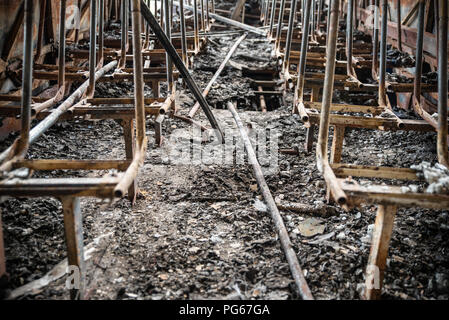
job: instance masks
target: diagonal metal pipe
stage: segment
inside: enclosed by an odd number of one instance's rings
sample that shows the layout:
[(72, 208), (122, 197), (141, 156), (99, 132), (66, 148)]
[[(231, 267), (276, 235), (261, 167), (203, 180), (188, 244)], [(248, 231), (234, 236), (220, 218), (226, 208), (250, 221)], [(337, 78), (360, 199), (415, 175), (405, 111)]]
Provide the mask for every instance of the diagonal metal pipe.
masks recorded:
[(292, 275), (296, 284), (299, 296), (304, 300), (313, 300), (314, 298), (305, 279), (304, 274), (297, 257), (281, 215), (267, 184), (261, 167), (259, 163), (255, 152), (252, 146), (251, 141), (241, 120), (235, 108), (231, 102), (227, 102), (227, 106), (233, 117), (236, 123), (245, 146), (248, 157), (248, 162), (252, 165), (254, 174), (275, 225), (275, 228), (277, 232)]
[(164, 48), (169, 54), (173, 62), (180, 73), (185, 80), (187, 85), (197, 100), (200, 104), (217, 136), (221, 142), (224, 142), (224, 137), (223, 132), (208, 104), (204, 97), (202, 95), (200, 90), (190, 74), (182, 60), (173, 46), (157, 22), (147, 5), (141, 0), (141, 11), (143, 16), (150, 26), (158, 39)]
[[(246, 32), (245, 34), (238, 38), (238, 39), (230, 49), (227, 55), (217, 70), (212, 78), (209, 82), (206, 87), (203, 91), (202, 95), (206, 98), (212, 86), (218, 78), (228, 62), (242, 41), (246, 38), (247, 34)], [(197, 101), (190, 111), (188, 116), (192, 119), (200, 106), (198, 102)]]

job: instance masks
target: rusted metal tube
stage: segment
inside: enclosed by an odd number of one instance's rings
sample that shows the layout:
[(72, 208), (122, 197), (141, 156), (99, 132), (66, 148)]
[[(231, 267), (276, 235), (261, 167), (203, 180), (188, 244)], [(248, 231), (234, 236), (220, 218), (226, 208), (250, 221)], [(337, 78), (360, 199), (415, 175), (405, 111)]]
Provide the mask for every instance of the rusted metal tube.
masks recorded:
[(331, 10), (329, 30), (327, 45), (326, 66), (323, 93), (323, 98), (320, 113), (320, 122), (316, 157), (318, 170), (322, 173), (333, 197), (340, 205), (345, 206), (347, 202), (347, 196), (341, 188), (332, 169), (329, 164), (328, 157), (328, 141), (330, 117), (330, 111), (332, 100), (335, 74), (336, 56), (338, 32), (339, 6), (340, 2), (339, 0), (333, 0), (331, 6)]
[[(245, 34), (238, 38), (237, 40), (231, 48), (223, 61), (212, 78), (207, 85), (202, 94), (203, 97), (206, 98), (212, 86), (220, 75), (221, 73), (224, 69), (227, 63), (234, 53), (242, 41), (246, 38), (247, 34), (246, 32)], [(197, 101), (190, 111), (188, 117), (193, 118), (198, 109), (199, 109), (200, 105)]]
[(402, 51), (402, 32), (401, 13), (401, 5), (400, 0), (397, 0), (397, 23), (398, 37), (397, 41), (398, 45), (398, 50), (401, 51)]
[(328, 38), (327, 45), (326, 66), (323, 93), (322, 104), (320, 112), (320, 121), (317, 150), (317, 161), (318, 169), (323, 173), (323, 164), (324, 162), (328, 163), (328, 141), (330, 117), (330, 111), (333, 93), (334, 78), (335, 74), (336, 54), (336, 46), (338, 34), (338, 24), (339, 8), (340, 0), (332, 0)]
[(184, 7), (184, 0), (180, 0), (180, 20), (181, 38), (182, 54), (182, 58), (184, 62), (184, 64), (188, 65), (187, 45), (186, 32), (185, 16)]
[(347, 13), (346, 35), (346, 45), (347, 67), (347, 74), (353, 76), (355, 76), (355, 74), (352, 63), (353, 51), (353, 18), (354, 0), (348, 0)]
[(437, 147), (438, 161), (449, 169), (448, 138), (448, 102), (448, 60), (447, 49), (448, 37), (448, 7), (447, 0), (439, 0), (439, 12), (438, 35), (438, 99), (438, 124)]
[(278, 19), (278, 24), (276, 32), (276, 37), (275, 46), (276, 50), (280, 50), (280, 43), (283, 25), (283, 21), (285, 6), (285, 0), (281, 0), (281, 4)]
[(175, 98), (176, 98), (174, 94), (170, 94), (165, 100), (162, 105), (159, 109), (159, 115), (164, 115), (168, 112), (175, 102)]
[(277, 0), (272, 0), (271, 6), (270, 23), (269, 32), (268, 36), (272, 38), (273, 31), (274, 19), (275, 19), (276, 3)]
[(38, 35), (36, 55), (36, 60), (41, 56), (43, 44), (44, 35), (45, 23), (46, 5), (46, 1), (48, 0), (44, 0), (40, 1), (40, 9), (39, 24)]
[[(438, 34), (439, 26), (438, 28), (439, 20), (439, 3), (438, 1), (434, 1), (434, 20), (435, 28), (437, 31), (437, 36), (438, 38)], [(436, 48), (438, 53), (438, 40), (437, 43), (437, 48)]]
[(209, 0), (205, 0), (206, 4), (206, 26), (207, 30), (209, 29), (210, 25), (210, 17), (209, 12), (210, 14), (209, 7)]
[[(148, 48), (150, 43), (149, 44), (150, 36), (150, 28), (148, 24), (146, 23), (144, 24), (145, 32), (145, 38), (144, 49)], [(146, 4), (150, 7), (150, 0), (146, 0)]]
[(96, 31), (97, 23), (96, 18), (97, 14), (96, 10), (97, 10), (97, 0), (91, 0), (90, 5), (90, 36), (89, 59), (89, 87), (87, 93), (87, 97), (93, 97), (95, 90), (95, 82), (96, 60)]
[(174, 7), (173, 0), (170, 0), (170, 7), (169, 5), (170, 9), (170, 29), (174, 28), (173, 27), (173, 21)]
[(288, 233), (278, 209), (267, 184), (265, 180), (264, 175), (244, 126), (239, 116), (232, 103), (228, 101), (227, 106), (233, 117), (239, 129), (248, 157), (248, 162), (252, 165), (254, 174), (255, 176), (266, 204), (270, 212), (276, 228), (278, 235), (292, 274), (298, 289), (298, 293), (303, 300), (312, 300), (314, 299), (305, 279), (295, 251), (288, 235)]
[(164, 28), (164, 6), (163, 1), (161, 1), (160, 14), (160, 24), (161, 28)]
[(296, 12), (297, 0), (291, 0), (291, 5), (290, 9), (289, 20), (287, 36), (285, 52), (284, 61), (284, 69), (286, 69), (288, 73), (289, 71), (289, 65), (290, 57), (291, 45), (294, 27), (295, 19)]
[[(144, 103), (143, 61), (142, 57), (141, 38), (141, 5), (147, 5), (143, 0), (132, 0), (132, 31), (133, 51), (134, 73), (134, 98), (136, 122), (136, 149), (133, 156), (133, 160), (117, 185), (114, 189), (114, 196), (121, 197), (125, 194), (137, 176), (139, 168), (145, 158), (146, 148), (145, 112)], [(168, 0), (164, 0), (165, 26), (170, 28), (169, 13)]]
[(155, 0), (154, 1), (154, 14), (156, 18), (156, 20), (158, 20), (158, 16), (157, 3), (159, 1)]
[(22, 96), (21, 101), (22, 105), (21, 114), (21, 130), (17, 148), (15, 154), (21, 157), (25, 155), (28, 149), (30, 137), (31, 115), (32, 80), (33, 68), (33, 24), (34, 2), (33, 0), (25, 0), (24, 11), (24, 20), (25, 24), (24, 29), (24, 41), (23, 60), (22, 83)]
[[(169, 92), (172, 92), (174, 83), (173, 82), (173, 65), (170, 57), (168, 53), (166, 53), (167, 78), (167, 87)], [(169, 5), (169, 0), (164, 0), (165, 11), (165, 33), (170, 42), (171, 42), (171, 23)]]
[(424, 31), (425, 9), (425, 0), (419, 0), (418, 9), (418, 28), (416, 50), (416, 55), (415, 53), (416, 61), (415, 71), (414, 88), (414, 97), (417, 103), (420, 103), (421, 89), (422, 66), (423, 62), (423, 47)]
[[(132, 0), (132, 23), (133, 31), (132, 35), (133, 45), (134, 81), (135, 106), (136, 118), (136, 132), (137, 148), (140, 148), (143, 144), (146, 135), (145, 124), (144, 92), (143, 69), (141, 41), (141, 1), (137, 0)], [(167, 7), (164, 9), (168, 12)], [(165, 0), (166, 4), (169, 2)], [(168, 20), (166, 23), (169, 24)]]
[[(121, 178), (120, 182), (116, 186), (114, 189), (114, 196), (118, 198), (123, 197), (133, 182), (136, 178), (140, 167), (143, 163), (145, 157), (146, 151), (146, 145), (141, 145), (136, 150), (133, 156), (133, 160)], [(146, 139), (143, 140), (146, 141)]]
[(379, 34), (379, 0), (375, 0), (374, 3), (374, 21), (373, 40), (373, 44), (372, 65), (372, 72), (374, 80), (376, 80), (377, 72), (378, 60), (379, 40), (378, 42)]
[(114, 10), (114, 15), (115, 21), (119, 21), (121, 19), (119, 18), (120, 16), (119, 2), (120, 1), (116, 0), (111, 1), (113, 2)]
[(65, 27), (66, 5), (66, 0), (61, 0), (60, 8), (59, 33), (59, 40), (58, 63), (58, 88), (60, 89), (64, 87), (65, 81)]
[[(79, 34), (80, 32), (79, 28), (76, 28), (75, 33), (75, 38), (74, 40), (77, 45), (79, 41)], [(79, 12), (81, 12), (81, 0), (78, 0), (77, 3), (77, 7)], [(47, 0), (43, 0), (45, 1)]]
[(312, 37), (315, 41), (315, 36), (316, 18), (316, 1), (314, 0), (312, 0), (312, 14), (311, 31)]
[(269, 1), (270, 0), (266, 0), (265, 2), (264, 19), (264, 26), (267, 26), (268, 25), (269, 17), (268, 18), (270, 4)]
[(104, 56), (104, 17), (105, 19), (104, 4), (105, 6), (104, 0), (99, 0), (99, 23), (98, 21), (99, 29), (98, 37), (99, 49), (97, 58), (97, 62), (98, 66), (103, 64)]
[(201, 19), (201, 30), (204, 31), (205, 31), (206, 27), (205, 29), (205, 21), (204, 4), (204, 0), (200, 0)]
[(187, 85), (195, 97), (199, 102), (209, 121), (216, 134), (220, 141), (224, 142), (224, 137), (223, 132), (210, 108), (207, 102), (200, 92), (200, 90), (194, 81), (182, 60), (179, 56), (176, 50), (170, 42), (158, 24), (155, 18), (145, 3), (141, 0), (141, 6), (142, 14), (147, 21), (150, 25), (159, 41), (164, 48), (170, 55), (174, 64), (181, 74), (185, 80)]
[[(242, 32), (242, 30), (231, 30), (233, 31), (214, 32), (212, 33), (208, 32), (207, 35), (209, 37), (220, 37), (225, 36), (240, 35)], [(172, 40), (181, 38), (181, 34), (178, 32), (176, 33), (172, 33)], [(188, 40), (189, 36), (191, 39), (193, 36), (193, 31), (187, 31), (186, 34)], [(201, 32), (198, 34), (202, 35), (202, 34), (206, 35), (205, 33)], [(154, 35), (153, 37), (150, 38), (154, 38)]]
[(381, 32), (380, 53), (379, 76), (379, 100), (378, 102), (380, 106), (385, 107), (387, 106), (386, 95), (386, 66), (387, 44), (387, 33), (388, 9), (388, 5), (387, 0), (382, 0), (382, 9)]
[(217, 14), (210, 14), (211, 17), (216, 20), (232, 26), (238, 28), (242, 29), (249, 32), (264, 36), (267, 36), (267, 32), (252, 26), (224, 17)]
[(306, 63), (308, 46), (308, 40), (309, 30), (310, 22), (309, 24), (310, 18), (311, 0), (306, 0), (305, 7), (304, 18), (302, 26), (301, 52), (298, 70), (297, 91), (297, 96), (299, 101), (303, 102), (304, 85), (305, 79)]
[[(120, 67), (125, 67), (126, 63), (126, 57), (128, 42), (128, 7), (127, 5), (128, 1), (126, 1), (128, 0), (122, 1), (122, 4), (121, 9), (122, 7), (121, 16), (121, 60)], [(154, 2), (157, 3), (157, 1)]]
[(198, 16), (198, 7), (197, 0), (193, 0), (193, 4), (194, 22), (194, 37), (195, 47), (195, 51), (198, 51), (199, 49), (199, 34)]

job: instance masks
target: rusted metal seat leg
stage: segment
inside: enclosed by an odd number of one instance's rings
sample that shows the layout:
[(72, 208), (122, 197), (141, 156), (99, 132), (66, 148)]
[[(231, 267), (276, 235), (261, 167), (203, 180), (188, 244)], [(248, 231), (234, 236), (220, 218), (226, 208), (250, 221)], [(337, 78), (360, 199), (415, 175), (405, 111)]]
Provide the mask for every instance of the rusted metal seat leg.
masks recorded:
[[(126, 156), (127, 160), (133, 161), (133, 159), (135, 148), (134, 120), (130, 119), (126, 119), (128, 120), (123, 120), (121, 124), (122, 124), (124, 133), (125, 145)], [(133, 205), (136, 201), (136, 198), (138, 191), (137, 181), (135, 179), (128, 190), (128, 198)]]
[(331, 154), (330, 162), (333, 163), (340, 163), (341, 161), (343, 144), (345, 131), (345, 127), (343, 126), (334, 126), (334, 131), (332, 143)]
[[(308, 128), (307, 129), (306, 136), (306, 140), (305, 147), (306, 145), (306, 150), (308, 153), (312, 151), (313, 144), (314, 138), (314, 132), (316, 125), (312, 125)], [(313, 87), (312, 89), (311, 102), (318, 102), (319, 98), (320, 90), (321, 89), (317, 87)]]
[(156, 145), (160, 147), (161, 146), (163, 141), (162, 128), (162, 124), (164, 119), (164, 115), (160, 115), (156, 118), (155, 123), (155, 140)]
[(160, 94), (160, 90), (159, 81), (155, 80), (156, 81), (152, 81), (152, 85), (153, 97), (155, 98), (159, 98)]
[(67, 248), (67, 252), (69, 271), (69, 277), (74, 277), (67, 282), (70, 286), (70, 296), (72, 300), (79, 300), (84, 298), (84, 289), (85, 267), (84, 261), (83, 238), (82, 218), (81, 214), (79, 198), (70, 196), (68, 197), (62, 197), (61, 199), (63, 210), (65, 233)]
[(312, 124), (306, 131), (306, 135), (305, 148), (308, 153), (309, 153), (312, 151), (314, 138), (314, 134), (316, 125)]
[(377, 212), (370, 254), (366, 271), (365, 292), (365, 299), (370, 300), (380, 299), (386, 264), (387, 255), (394, 223), (394, 219), (397, 211), (397, 206), (391, 205), (380, 205)]
[(176, 114), (178, 110), (176, 103), (176, 100), (174, 100), (171, 104), (171, 106), (172, 114)]
[(312, 89), (311, 102), (319, 102), (320, 92), (320, 88), (318, 87), (313, 87)]

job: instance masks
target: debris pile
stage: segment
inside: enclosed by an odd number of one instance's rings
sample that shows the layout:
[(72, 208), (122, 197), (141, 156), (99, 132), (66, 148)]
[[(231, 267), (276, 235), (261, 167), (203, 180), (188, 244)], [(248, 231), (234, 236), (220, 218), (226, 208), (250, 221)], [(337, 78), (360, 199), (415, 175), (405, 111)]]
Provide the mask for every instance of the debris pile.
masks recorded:
[(414, 67), (416, 63), (415, 58), (415, 57), (405, 52), (402, 52), (391, 46), (392, 45), (387, 45), (387, 63), (388, 63), (395, 67)]
[(412, 83), (413, 81), (413, 79), (400, 74), (394, 73), (388, 73), (387, 71), (386, 76), (387, 81), (391, 82), (400, 83)]
[(437, 163), (433, 166), (428, 162), (424, 161), (418, 165), (412, 165), (411, 168), (418, 171), (417, 176), (423, 178), (430, 184), (425, 191), (426, 193), (437, 194), (449, 194), (449, 169), (441, 164)]

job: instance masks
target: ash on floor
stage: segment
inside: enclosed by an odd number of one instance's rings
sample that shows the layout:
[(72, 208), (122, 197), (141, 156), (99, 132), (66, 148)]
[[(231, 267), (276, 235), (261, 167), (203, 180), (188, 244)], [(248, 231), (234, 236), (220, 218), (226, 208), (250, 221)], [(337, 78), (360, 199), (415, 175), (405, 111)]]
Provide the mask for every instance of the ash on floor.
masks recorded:
[[(87, 292), (90, 299), (297, 299), (293, 281), (269, 214), (260, 203), (261, 197), (250, 167), (245, 163), (238, 165), (216, 162), (212, 152), (207, 164), (173, 164), (165, 158), (170, 149), (169, 137), (177, 132), (188, 135), (192, 127), (178, 120), (168, 119), (162, 125), (166, 139), (161, 149), (155, 147), (152, 120), (148, 120), (149, 149), (139, 179), (141, 194), (134, 208), (125, 198), (111, 203), (85, 198), (81, 201), (83, 217), (85, 244), (94, 244), (95, 250), (87, 265)], [(310, 215), (285, 211), (281, 212), (311, 290), (317, 299), (358, 299), (362, 287), (376, 207), (368, 206), (348, 212), (332, 206), (334, 214), (326, 215)], [(448, 212), (411, 208), (398, 210), (387, 265), (383, 299), (448, 299)], [(60, 203), (53, 199), (7, 199), (0, 204), (4, 230), (8, 271), (11, 277), (9, 290), (41, 277), (65, 257), (64, 231)], [(324, 180), (316, 168), (315, 154), (304, 151), (305, 129), (298, 118), (291, 115), (291, 93), (276, 112), (263, 113), (239, 109), (243, 121), (255, 128), (277, 132), (278, 148), (300, 148), (297, 156), (279, 153), (273, 169), (267, 173), (266, 179), (274, 197), (283, 201), (300, 202), (312, 205), (326, 203)], [(125, 159), (121, 127), (113, 121), (79, 122), (62, 123), (51, 129), (31, 147), (28, 158)], [(406, 167), (426, 161), (435, 163), (435, 133), (387, 132), (364, 130), (347, 130), (344, 147), (343, 162)], [(67, 299), (70, 293), (64, 288), (64, 277), (23, 299)], [(231, 116), (227, 110), (213, 110), (225, 129), (236, 128)], [(203, 88), (210, 73), (193, 73)], [(56, 171), (39, 173), (40, 177), (78, 174)], [(108, 172), (89, 172), (81, 174), (92, 176), (104, 175)], [(207, 125), (204, 115), (199, 111), (196, 119)], [(221, 79), (225, 85), (233, 86), (226, 74)], [(209, 143), (199, 144), (201, 151), (211, 147)], [(180, 106), (183, 113), (189, 109), (190, 104)], [(304, 233), (305, 227), (314, 229), (312, 233)], [(259, 42), (262, 49), (268, 45), (263, 42)], [(228, 95), (232, 101), (236, 96)]]

